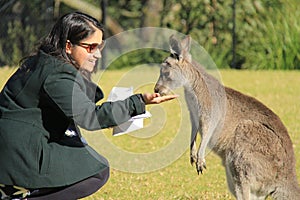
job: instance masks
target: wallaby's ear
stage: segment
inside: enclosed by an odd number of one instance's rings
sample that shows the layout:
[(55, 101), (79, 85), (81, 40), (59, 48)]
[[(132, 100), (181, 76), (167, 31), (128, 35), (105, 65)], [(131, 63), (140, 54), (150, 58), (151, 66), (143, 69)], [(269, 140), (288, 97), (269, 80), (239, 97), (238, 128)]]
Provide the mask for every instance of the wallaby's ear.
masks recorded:
[(183, 58), (189, 62), (193, 61), (192, 60), (190, 52), (191, 44), (191, 38), (189, 35), (187, 36), (181, 41), (181, 45), (182, 49), (181, 50), (181, 54), (182, 58)]
[(171, 35), (169, 39), (170, 51), (170, 53), (179, 59), (179, 57), (181, 53), (181, 44), (174, 35)]
[(189, 52), (190, 51), (191, 43), (191, 38), (188, 34), (181, 42), (182, 50), (187, 51), (185, 52)]
[(186, 61), (191, 62), (191, 55), (189, 51), (190, 51), (191, 43), (191, 38), (190, 36), (186, 36), (181, 42), (177, 40), (177, 38), (173, 35), (171, 35), (169, 40), (170, 46), (170, 50), (171, 54), (175, 56), (180, 62), (183, 59), (188, 60)]

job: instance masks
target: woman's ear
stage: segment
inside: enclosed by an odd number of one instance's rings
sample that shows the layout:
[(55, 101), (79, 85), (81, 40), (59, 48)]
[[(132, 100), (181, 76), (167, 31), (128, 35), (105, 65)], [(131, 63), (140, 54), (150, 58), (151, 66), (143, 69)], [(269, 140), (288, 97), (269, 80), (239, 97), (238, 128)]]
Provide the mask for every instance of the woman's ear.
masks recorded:
[(67, 40), (65, 50), (66, 48), (66, 53), (69, 54), (73, 53), (72, 52), (72, 48), (71, 50), (72, 45), (70, 41), (71, 40)]

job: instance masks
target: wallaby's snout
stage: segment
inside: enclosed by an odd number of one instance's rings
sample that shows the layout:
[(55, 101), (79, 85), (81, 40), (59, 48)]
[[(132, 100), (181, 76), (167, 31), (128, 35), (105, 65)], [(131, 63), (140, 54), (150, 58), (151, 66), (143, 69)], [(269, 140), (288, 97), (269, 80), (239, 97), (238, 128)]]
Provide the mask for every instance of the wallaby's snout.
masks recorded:
[(158, 93), (162, 96), (166, 95), (170, 92), (169, 91), (165, 86), (158, 84), (156, 84), (154, 90), (155, 93)]
[(156, 93), (159, 93), (159, 86), (156, 85), (154, 89), (155, 94)]
[(162, 97), (163, 96), (167, 95), (171, 93), (171, 89), (167, 86), (165, 85), (161, 85), (159, 79), (155, 85), (154, 90), (155, 93), (159, 93)]

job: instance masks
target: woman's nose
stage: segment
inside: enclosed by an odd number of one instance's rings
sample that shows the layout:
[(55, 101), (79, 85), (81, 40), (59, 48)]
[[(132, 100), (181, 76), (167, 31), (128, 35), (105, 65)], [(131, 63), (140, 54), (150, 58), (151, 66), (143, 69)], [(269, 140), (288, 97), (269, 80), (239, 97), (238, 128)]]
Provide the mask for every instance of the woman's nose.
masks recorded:
[(102, 54), (100, 49), (97, 49), (95, 53), (94, 52), (93, 56), (98, 59), (102, 57)]

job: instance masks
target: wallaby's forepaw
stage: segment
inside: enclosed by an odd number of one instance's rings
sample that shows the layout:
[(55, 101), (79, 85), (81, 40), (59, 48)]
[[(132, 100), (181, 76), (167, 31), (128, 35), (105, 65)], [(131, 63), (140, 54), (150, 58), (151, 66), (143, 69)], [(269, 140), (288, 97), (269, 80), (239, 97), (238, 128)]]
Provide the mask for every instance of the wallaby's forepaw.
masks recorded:
[(191, 165), (192, 165), (197, 162), (197, 156), (198, 158), (197, 153), (197, 151), (195, 142), (194, 141), (192, 147), (191, 145), (190, 154), (190, 161)]
[(190, 158), (192, 159), (190, 160), (191, 164), (192, 165), (197, 162), (197, 152), (195, 151), (191, 151)]
[(192, 154), (190, 156), (190, 162), (192, 166), (194, 163), (196, 163), (197, 159), (197, 156), (196, 156)]
[(202, 175), (203, 172), (205, 168), (206, 170), (206, 164), (205, 159), (197, 159), (196, 166), (197, 172), (199, 176), (199, 172), (201, 172)]

